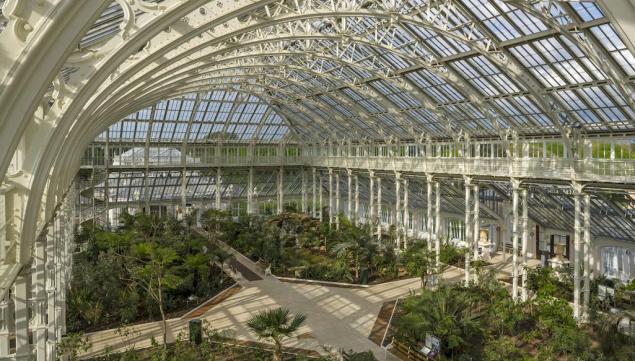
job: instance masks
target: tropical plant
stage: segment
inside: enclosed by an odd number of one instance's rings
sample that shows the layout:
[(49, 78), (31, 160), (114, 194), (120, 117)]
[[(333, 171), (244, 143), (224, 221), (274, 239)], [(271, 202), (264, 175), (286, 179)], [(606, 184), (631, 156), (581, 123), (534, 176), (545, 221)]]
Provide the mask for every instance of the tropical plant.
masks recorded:
[(425, 288), (430, 277), (441, 272), (436, 265), (436, 257), (435, 252), (427, 248), (426, 244), (422, 242), (417, 242), (410, 244), (406, 251), (402, 253), (401, 257), (406, 269), (410, 275), (419, 277), (421, 281), (421, 288)]
[(408, 297), (402, 304), (402, 313), (396, 321), (398, 332), (398, 337), (411, 344), (415, 345), (424, 340), (428, 333), (440, 338), (442, 342), (442, 351), (452, 355), (467, 346), (473, 340), (482, 336), (483, 331), (477, 319), (476, 308), (471, 297), (461, 287), (454, 285), (442, 285), (436, 290), (423, 289), (421, 295)]
[(167, 324), (164, 303), (165, 302), (164, 295), (166, 290), (172, 289), (176, 289), (182, 281), (175, 266), (180, 257), (174, 249), (163, 247), (153, 243), (140, 243), (135, 246), (133, 252), (132, 256), (124, 256), (123, 261), (127, 263), (131, 284), (140, 286), (158, 306), (160, 312), (162, 324), (162, 337), (164, 351), (167, 347)]
[(446, 241), (441, 243), (440, 256), (440, 262), (444, 263), (448, 265), (455, 265), (460, 266), (465, 262), (463, 262), (467, 249), (457, 247), (448, 241)]
[(81, 333), (68, 333), (57, 345), (57, 351), (58, 357), (72, 361), (78, 361), (80, 353), (85, 352), (91, 347), (91, 344), (85, 336)]
[(269, 339), (274, 342), (275, 346), (274, 357), (274, 361), (282, 361), (282, 343), (284, 339), (289, 337), (297, 331), (306, 320), (305, 314), (296, 314), (292, 317), (289, 310), (284, 308), (277, 308), (259, 312), (247, 321), (246, 326), (260, 339)]
[(347, 352), (346, 353), (346, 360), (351, 361), (377, 361), (377, 359), (371, 351), (357, 352), (351, 350)]

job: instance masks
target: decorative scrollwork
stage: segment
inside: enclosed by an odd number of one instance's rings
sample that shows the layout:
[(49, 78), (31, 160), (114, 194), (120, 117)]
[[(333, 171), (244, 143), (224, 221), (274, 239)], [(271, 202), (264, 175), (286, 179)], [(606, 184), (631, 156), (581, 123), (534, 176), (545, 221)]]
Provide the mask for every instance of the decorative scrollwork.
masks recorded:
[(30, 12), (28, 2), (23, 0), (8, 0), (3, 3), (2, 11), (3, 17), (8, 19), (7, 28), (11, 29), (16, 37), (23, 42), (26, 42), (28, 36), (33, 30), (33, 26), (28, 21), (29, 14)]

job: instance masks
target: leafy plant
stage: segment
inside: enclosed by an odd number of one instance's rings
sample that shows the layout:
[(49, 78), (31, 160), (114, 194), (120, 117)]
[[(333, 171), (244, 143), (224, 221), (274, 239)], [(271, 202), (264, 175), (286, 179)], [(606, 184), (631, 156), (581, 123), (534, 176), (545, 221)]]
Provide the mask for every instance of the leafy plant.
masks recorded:
[(349, 361), (377, 361), (377, 359), (371, 351), (357, 352), (353, 352), (355, 351), (351, 350), (347, 352), (347, 358), (345, 358)]
[(436, 255), (434, 251), (428, 249), (425, 243), (421, 242), (417, 242), (410, 245), (406, 251), (401, 256), (407, 270), (410, 275), (419, 277), (421, 281), (421, 288), (425, 288), (430, 277), (431, 276), (440, 273), (440, 271), (436, 265)]
[(172, 289), (176, 289), (183, 280), (178, 274), (175, 265), (179, 259), (179, 256), (175, 250), (170, 248), (164, 247), (151, 243), (140, 243), (135, 246), (132, 257), (124, 257), (124, 262), (128, 263), (130, 280), (132, 284), (140, 286), (157, 304), (161, 315), (163, 347), (167, 349), (167, 324), (164, 303), (164, 295), (166, 290)]
[(246, 325), (253, 333), (257, 335), (259, 339), (269, 339), (275, 343), (274, 361), (282, 361), (282, 341), (289, 337), (299, 329), (306, 319), (305, 314), (297, 314), (292, 317), (289, 310), (284, 308), (277, 308), (259, 312), (247, 321)]
[(81, 333), (68, 333), (57, 345), (57, 349), (58, 357), (67, 359), (71, 361), (77, 361), (80, 353), (85, 352), (90, 349), (91, 345), (87, 338)]

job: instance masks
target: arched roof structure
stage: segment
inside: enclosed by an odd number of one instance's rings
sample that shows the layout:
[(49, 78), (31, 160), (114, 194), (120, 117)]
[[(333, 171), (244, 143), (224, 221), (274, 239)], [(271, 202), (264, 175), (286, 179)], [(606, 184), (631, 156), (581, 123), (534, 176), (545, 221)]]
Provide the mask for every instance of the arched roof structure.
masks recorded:
[[(635, 13), (627, 1), (415, 0), (304, 0), (158, 1), (140, 0), (40, 1), (4, 0), (0, 30), (0, 181), (24, 204), (11, 218), (12, 234), (19, 246), (17, 262), (29, 262), (32, 241), (53, 214), (76, 174), (84, 148), (106, 129), (131, 114), (144, 117), (148, 108), (164, 100), (183, 97), (178, 107), (198, 101), (186, 94), (242, 94), (250, 102), (267, 107), (252, 136), (258, 140), (309, 143), (409, 142), (489, 140), (512, 142), (518, 139), (560, 137), (570, 155), (576, 155), (580, 138), (600, 136), (632, 136), (635, 126), (635, 102), (633, 90), (635, 67), (632, 25), (622, 20)], [(161, 141), (180, 141), (182, 124), (178, 121), (155, 122), (168, 127), (157, 135)], [(245, 140), (250, 137), (246, 127), (227, 131)], [(120, 137), (130, 124), (141, 124), (129, 119), (120, 123)], [(176, 106), (179, 100), (168, 100), (166, 107)]]

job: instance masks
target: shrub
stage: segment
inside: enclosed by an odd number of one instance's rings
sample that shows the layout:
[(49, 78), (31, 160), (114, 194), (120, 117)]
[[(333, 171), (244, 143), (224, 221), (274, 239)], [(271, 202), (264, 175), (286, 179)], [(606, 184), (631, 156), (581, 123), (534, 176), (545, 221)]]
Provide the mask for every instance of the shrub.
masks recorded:
[(351, 350), (347, 352), (348, 357), (348, 361), (377, 361), (377, 359), (371, 351), (359, 352), (355, 352)]
[(464, 262), (466, 250), (455, 246), (448, 242), (444, 242), (441, 247), (440, 254), (440, 261), (446, 264), (451, 265), (462, 265)]

